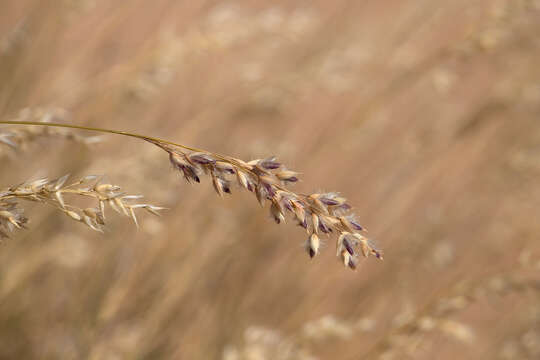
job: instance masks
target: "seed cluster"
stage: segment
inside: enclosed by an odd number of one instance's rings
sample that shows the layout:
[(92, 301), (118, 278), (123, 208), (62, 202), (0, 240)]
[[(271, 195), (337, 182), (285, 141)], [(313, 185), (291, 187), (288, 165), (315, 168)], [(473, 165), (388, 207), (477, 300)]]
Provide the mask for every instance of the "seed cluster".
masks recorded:
[[(139, 195), (126, 195), (119, 186), (107, 183), (102, 183), (99, 176), (91, 175), (85, 177), (72, 184), (65, 184), (70, 176), (66, 175), (60, 178), (51, 180), (45, 178), (23, 183), (0, 191), (0, 239), (8, 237), (8, 233), (16, 229), (24, 228), (28, 220), (23, 214), (23, 208), (19, 207), (19, 200), (25, 200), (48, 204), (58, 209), (70, 218), (86, 225), (91, 229), (102, 232), (105, 224), (105, 208), (109, 206), (118, 213), (131, 217), (137, 225), (135, 210), (141, 208), (155, 215), (159, 215), (158, 211), (164, 209), (153, 205), (133, 202), (143, 197)], [(65, 198), (71, 195), (90, 198), (97, 201), (97, 206), (83, 208), (67, 203)]]
[(273, 157), (246, 162), (237, 158), (201, 151), (190, 151), (157, 141), (148, 139), (147, 140), (167, 152), (171, 163), (189, 183), (199, 183), (203, 175), (210, 176), (215, 190), (219, 196), (230, 194), (233, 183), (254, 194), (261, 206), (269, 203), (270, 214), (277, 224), (285, 222), (286, 214), (291, 215), (295, 222), (307, 231), (308, 235), (305, 246), (308, 255), (312, 258), (319, 253), (321, 243), (320, 236), (337, 233), (336, 252), (346, 267), (356, 269), (359, 255), (367, 256), (372, 255), (382, 260), (382, 254), (369, 239), (360, 233), (366, 230), (360, 225), (345, 198), (334, 192), (325, 193), (301, 194), (291, 191), (287, 186), (298, 181), (298, 173), (288, 169)]

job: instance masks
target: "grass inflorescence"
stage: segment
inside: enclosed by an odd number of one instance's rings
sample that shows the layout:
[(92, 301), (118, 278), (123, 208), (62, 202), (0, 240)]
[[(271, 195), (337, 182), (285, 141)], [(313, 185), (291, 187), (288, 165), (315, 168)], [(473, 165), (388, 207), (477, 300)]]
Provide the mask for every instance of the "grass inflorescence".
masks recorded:
[[(105, 224), (105, 210), (108, 206), (117, 212), (131, 217), (137, 225), (136, 209), (143, 209), (158, 216), (158, 211), (164, 208), (136, 201), (143, 197), (139, 195), (126, 195), (119, 186), (100, 181), (100, 176), (92, 175), (86, 176), (73, 183), (68, 183), (69, 176), (65, 175), (57, 179), (48, 179), (44, 178), (22, 183), (0, 191), (0, 239), (8, 237), (8, 233), (16, 229), (24, 228), (28, 220), (20, 204), (21, 201), (31, 201), (45, 204), (55, 207), (71, 219), (85, 224), (93, 230), (100, 231)], [(94, 199), (96, 207), (81, 207), (71, 204), (67, 198), (72, 196)]]
[[(209, 177), (217, 194), (221, 196), (232, 193), (234, 185), (252, 193), (263, 208), (268, 202), (270, 214), (277, 224), (285, 222), (287, 215), (307, 232), (305, 247), (307, 253), (312, 258), (319, 254), (322, 236), (336, 235), (336, 254), (347, 268), (356, 269), (359, 257), (372, 255), (382, 260), (382, 252), (362, 233), (366, 231), (358, 221), (346, 199), (337, 192), (302, 194), (291, 190), (289, 186), (299, 180), (299, 173), (287, 168), (274, 157), (248, 161), (195, 148), (157, 138), (121, 131), (57, 123), (48, 123), (29, 121), (0, 121), (0, 124), (34, 125), (48, 128), (79, 129), (135, 137), (153, 144), (167, 153), (170, 163), (189, 183), (199, 183), (204, 175)], [(19, 199), (32, 200), (46, 203), (56, 207), (73, 219), (84, 223), (94, 230), (100, 230), (104, 222), (104, 209), (107, 204), (117, 211), (131, 217), (136, 222), (134, 209), (141, 208), (156, 214), (162, 208), (147, 204), (133, 204), (132, 201), (140, 197), (125, 195), (118, 186), (96, 182), (90, 186), (85, 183), (96, 179), (92, 177), (84, 178), (73, 184), (65, 186), (67, 176), (54, 180), (41, 179), (14, 187), (0, 193), (0, 207), (6, 215), (0, 224), (7, 228), (23, 226), (26, 221), (15, 201)], [(63, 196), (68, 194), (77, 195), (96, 198), (99, 207), (82, 209), (66, 204)]]

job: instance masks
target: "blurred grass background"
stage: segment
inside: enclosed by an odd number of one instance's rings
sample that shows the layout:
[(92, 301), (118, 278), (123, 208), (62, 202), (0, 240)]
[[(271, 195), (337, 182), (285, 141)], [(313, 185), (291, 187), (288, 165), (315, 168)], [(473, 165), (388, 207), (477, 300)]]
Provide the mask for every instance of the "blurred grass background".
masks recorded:
[[(4, 0), (0, 3), (0, 119), (65, 112), (72, 123), (133, 131), (247, 159), (273, 155), (303, 175), (298, 191), (337, 190), (349, 198), (361, 220), (385, 252), (385, 262), (363, 261), (355, 273), (343, 269), (333, 256), (332, 241), (313, 262), (302, 250), (305, 234), (292, 224), (278, 227), (248, 194), (237, 192), (223, 200), (216, 197), (208, 181), (196, 187), (184, 183), (159, 150), (130, 138), (112, 137), (93, 147), (48, 139), (39, 140), (23, 153), (2, 156), (1, 187), (40, 176), (104, 174), (131, 193), (143, 193), (150, 202), (171, 208), (162, 218), (143, 217), (139, 232), (124, 218), (113, 219), (104, 237), (41, 207), (33, 207), (30, 228), (0, 246), (0, 359), (370, 359), (537, 359), (540, 355), (540, 292), (537, 288), (491, 294), (517, 273), (539, 282), (540, 126), (540, 1), (528, 0), (435, 1), (431, 0), (196, 1)], [(405, 330), (380, 351), (370, 349), (385, 342), (403, 324), (417, 324), (428, 305), (449, 296), (471, 282), (484, 285), (485, 294), (459, 294), (468, 301), (434, 331)]]

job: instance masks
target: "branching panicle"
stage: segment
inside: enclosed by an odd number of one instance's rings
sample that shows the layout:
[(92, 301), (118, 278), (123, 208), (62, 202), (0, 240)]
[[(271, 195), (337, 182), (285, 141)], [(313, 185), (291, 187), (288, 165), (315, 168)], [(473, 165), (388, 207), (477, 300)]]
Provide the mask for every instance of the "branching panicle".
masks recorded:
[[(334, 192), (306, 194), (296, 193), (287, 187), (299, 180), (299, 173), (288, 169), (274, 157), (247, 161), (195, 148), (148, 136), (120, 131), (66, 124), (50, 123), (43, 123), (32, 121), (0, 121), (0, 124), (20, 124), (86, 130), (127, 136), (144, 140), (160, 148), (168, 154), (170, 163), (185, 179), (188, 183), (200, 183), (202, 175), (209, 176), (217, 195), (231, 194), (233, 183), (254, 194), (261, 207), (270, 202), (270, 214), (277, 224), (285, 222), (287, 213), (301, 227), (307, 231), (306, 250), (311, 258), (319, 253), (321, 234), (330, 235), (335, 233), (337, 237), (336, 243), (337, 255), (346, 267), (356, 269), (359, 255), (366, 257), (372, 255), (382, 260), (382, 252), (375, 247), (372, 242), (359, 232), (366, 231), (357, 220), (345, 198)], [(55, 206), (73, 219), (84, 223), (94, 230), (100, 231), (105, 219), (104, 210), (106, 205), (118, 212), (130, 217), (136, 222), (135, 209), (142, 208), (155, 214), (162, 209), (148, 204), (134, 204), (130, 202), (138, 197), (124, 195), (118, 186), (96, 182), (92, 187), (84, 185), (96, 178), (86, 178), (65, 187), (66, 177), (55, 180), (43, 179), (19, 185), (0, 194), (0, 210), (6, 211), (3, 218), (0, 213), (0, 226), (8, 230), (12, 227), (20, 228), (24, 223), (24, 217), (14, 210), (14, 205), (1, 205), (8, 201), (23, 199), (43, 202)], [(67, 193), (91, 197), (97, 200), (99, 207), (84, 209), (65, 204), (64, 197)]]
[[(66, 185), (69, 175), (60, 178), (51, 180), (45, 178), (23, 183), (0, 191), (0, 238), (8, 237), (7, 232), (23, 228), (28, 219), (22, 215), (23, 210), (19, 206), (19, 202), (23, 200), (43, 203), (55, 207), (73, 220), (83, 223), (92, 229), (101, 232), (105, 222), (105, 209), (107, 205), (117, 212), (132, 218), (137, 225), (135, 210), (141, 208), (155, 215), (163, 208), (148, 204), (133, 202), (143, 197), (139, 195), (126, 195), (119, 186), (100, 182), (100, 177), (92, 175), (83, 178), (73, 183)], [(65, 199), (71, 196), (91, 198), (96, 202), (96, 207), (83, 208), (72, 204)]]
[(311, 258), (319, 253), (320, 242), (319, 234), (338, 234), (337, 245), (337, 256), (341, 258), (345, 266), (356, 270), (359, 253), (366, 257), (373, 255), (382, 260), (382, 253), (374, 246), (372, 242), (358, 232), (365, 230), (356, 219), (355, 215), (349, 212), (351, 208), (347, 203), (345, 198), (334, 192), (306, 195), (297, 193), (287, 188), (288, 184), (298, 181), (298, 173), (287, 169), (274, 157), (252, 160), (248, 162), (232, 157), (201, 151), (193, 152), (187, 151), (181, 147), (153, 140), (147, 140), (168, 153), (171, 164), (181, 173), (188, 182), (200, 182), (200, 174), (209, 174), (216, 192), (220, 197), (225, 193), (231, 193), (231, 183), (236, 182), (240, 188), (253, 192), (258, 202), (263, 206), (266, 202), (270, 202), (270, 214), (277, 224), (285, 222), (287, 213), (291, 215), (295, 222), (308, 231), (308, 239), (306, 243), (306, 250)]

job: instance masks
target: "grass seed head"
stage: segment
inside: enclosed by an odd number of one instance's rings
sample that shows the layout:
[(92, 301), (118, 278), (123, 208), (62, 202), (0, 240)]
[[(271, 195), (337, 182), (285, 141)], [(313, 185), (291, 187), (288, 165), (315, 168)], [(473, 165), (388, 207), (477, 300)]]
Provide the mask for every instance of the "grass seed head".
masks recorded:
[[(363, 229), (351, 212), (346, 199), (336, 192), (316, 193), (308, 195), (300, 194), (290, 190), (287, 186), (298, 181), (299, 173), (288, 169), (274, 157), (245, 161), (235, 158), (135, 134), (128, 134), (153, 144), (167, 153), (171, 164), (189, 183), (200, 183), (200, 176), (210, 176), (216, 193), (221, 197), (225, 193), (231, 193), (231, 186), (235, 182), (242, 188), (254, 193), (256, 199), (263, 208), (270, 201), (270, 213), (278, 225), (285, 221), (286, 214), (291, 213), (300, 226), (310, 233), (306, 248), (311, 257), (318, 254), (320, 245), (319, 234), (337, 234), (336, 247), (336, 254), (342, 257), (344, 264), (352, 269), (356, 267), (356, 254), (355, 247), (359, 246), (363, 256), (373, 255), (382, 260), (382, 253), (367, 239), (357, 233)], [(0, 205), (11, 199), (21, 199), (40, 202), (56, 207), (72, 219), (82, 222), (94, 230), (100, 231), (105, 224), (105, 208), (109, 207), (121, 214), (131, 218), (138, 225), (136, 209), (142, 208), (156, 216), (163, 208), (137, 202), (140, 196), (126, 195), (119, 186), (108, 183), (102, 183), (97, 176), (87, 176), (72, 184), (67, 185), (68, 175), (52, 180), (42, 179), (20, 184), (0, 192)], [(12, 208), (0, 207), (0, 231), (9, 230), (13, 228), (21, 228), (25, 218), (12, 211)], [(94, 198), (98, 206), (82, 209), (71, 204), (68, 198), (76, 195)], [(0, 143), (11, 145), (16, 144), (13, 137), (2, 135), (0, 139)], [(44, 127), (43, 132), (52, 131), (53, 128)], [(104, 129), (86, 129), (91, 130), (114, 132)]]
[[(162, 208), (147, 204), (133, 203), (141, 198), (141, 195), (124, 195), (120, 186), (107, 183), (99, 183), (99, 176), (87, 176), (71, 184), (67, 184), (68, 176), (64, 176), (57, 179), (40, 179), (19, 184), (0, 191), (0, 237), (7, 237), (6, 231), (23, 228), (28, 219), (22, 215), (23, 209), (18, 207), (18, 201), (32, 201), (45, 204), (56, 208), (73, 220), (83, 223), (93, 230), (102, 232), (102, 228), (105, 224), (105, 217), (104, 212), (107, 205), (119, 213), (132, 218), (138, 226), (135, 209), (142, 208), (157, 216)], [(92, 198), (98, 203), (96, 208), (88, 207), (83, 209), (71, 203), (71, 197)], [(96, 183), (89, 185), (92, 180)]]

